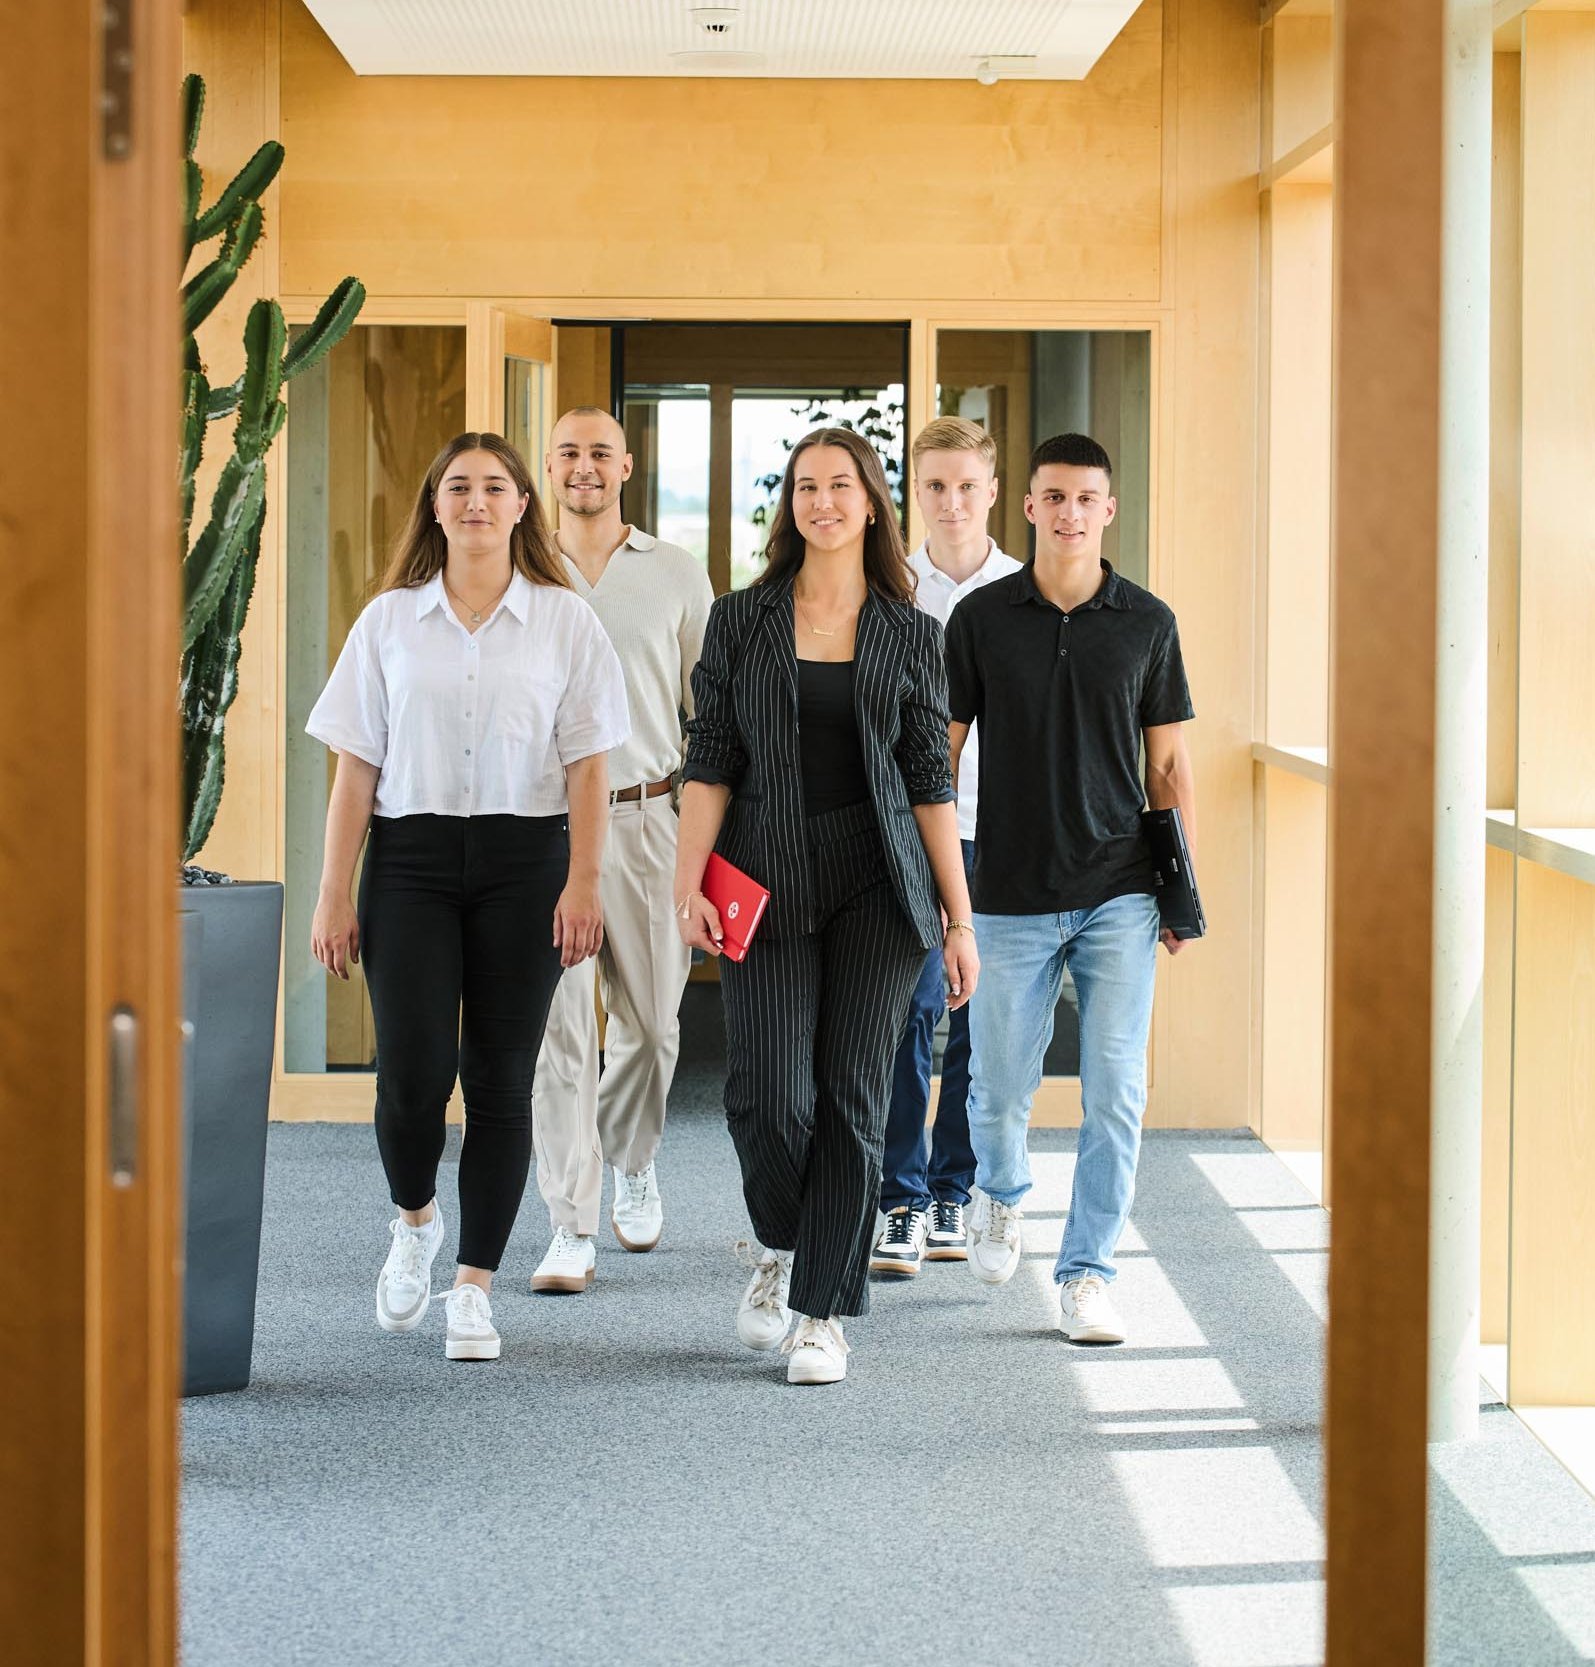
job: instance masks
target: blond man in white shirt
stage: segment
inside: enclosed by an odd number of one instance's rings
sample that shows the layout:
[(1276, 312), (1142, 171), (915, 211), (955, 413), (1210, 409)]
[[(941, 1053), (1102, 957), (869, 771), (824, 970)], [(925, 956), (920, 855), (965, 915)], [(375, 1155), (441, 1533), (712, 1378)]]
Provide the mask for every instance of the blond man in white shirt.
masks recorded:
[(713, 595), (704, 567), (689, 553), (623, 522), (620, 490), (633, 469), (622, 427), (610, 414), (593, 407), (567, 411), (555, 426), (545, 464), (560, 511), (556, 537), (572, 587), (595, 610), (623, 663), (632, 736), (609, 756), (610, 828), (601, 883), (606, 935), (597, 959), (598, 990), (606, 1015), (602, 1076), (592, 966), (578, 967), (562, 979), (551, 1010), (534, 1087), (534, 1132), (539, 1186), (555, 1230), (548, 1252), (531, 1280), (534, 1292), (579, 1293), (593, 1281), (604, 1163), (613, 1169), (612, 1229), (624, 1249), (643, 1253), (658, 1243), (664, 1214), (654, 1164), (679, 1047), (679, 1006), (691, 963), (672, 918), (677, 826), (671, 785), (682, 760), (682, 711), (692, 711), (691, 683)]
[[(933, 1036), (946, 1002), (942, 966), (938, 955), (927, 957), (894, 1065), (892, 1099), (885, 1139), (880, 1207), (886, 1222), (870, 1259), (871, 1274), (902, 1279), (917, 1274), (924, 1260), (963, 1260), (966, 1254), (963, 1209), (969, 1202), (976, 1168), (966, 1123), (970, 1049), (968, 1007), (955, 1009), (950, 1015), (937, 1116), (927, 1158), (926, 1127), (933, 1060)], [(989, 433), (966, 419), (942, 416), (921, 429), (912, 446), (913, 488), (927, 536), (909, 558), (917, 580), (916, 602), (945, 626), (954, 608), (970, 592), (1018, 570), (1022, 564), (1001, 551), (987, 532), (987, 520), (998, 490), (996, 445)], [(971, 730), (958, 772), (958, 823), (966, 876), (973, 863), (978, 784), (978, 736)]]

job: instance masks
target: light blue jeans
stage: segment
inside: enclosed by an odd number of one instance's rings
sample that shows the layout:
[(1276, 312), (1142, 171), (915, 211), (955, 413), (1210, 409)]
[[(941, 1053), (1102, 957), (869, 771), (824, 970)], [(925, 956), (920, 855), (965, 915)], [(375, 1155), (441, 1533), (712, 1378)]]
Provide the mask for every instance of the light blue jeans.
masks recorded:
[(1134, 894), (1115, 898), (1093, 909), (1046, 914), (974, 915), (982, 971), (970, 1005), (971, 1079), (968, 1107), (970, 1139), (977, 1159), (976, 1185), (1002, 1204), (1017, 1204), (1033, 1184), (1026, 1145), (1029, 1114), (1051, 1036), (1065, 967), (1074, 981), (1079, 1005), (1083, 1111), (1069, 1216), (1053, 1278), (1060, 1283), (1091, 1273), (1113, 1279), (1112, 1256), (1131, 1208), (1146, 1096), (1146, 1055), (1154, 986), (1160, 915), (1152, 895)]

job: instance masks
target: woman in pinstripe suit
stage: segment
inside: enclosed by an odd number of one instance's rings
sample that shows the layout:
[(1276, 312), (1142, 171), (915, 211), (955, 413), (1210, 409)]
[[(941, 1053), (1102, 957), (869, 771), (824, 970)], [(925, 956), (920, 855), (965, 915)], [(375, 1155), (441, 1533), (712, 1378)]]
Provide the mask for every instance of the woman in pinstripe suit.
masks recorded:
[(824, 428), (805, 436), (789, 459), (760, 580), (715, 602), (694, 679), (678, 843), (677, 916), (683, 941), (718, 955), (721, 922), (698, 888), (712, 849), (770, 889), (771, 904), (744, 962), (721, 964), (728, 1037), (727, 1117), (743, 1173), (746, 1204), (763, 1251), (737, 1312), (739, 1338), (753, 1349), (786, 1348), (790, 1383), (837, 1382), (847, 1369), (841, 1318), (867, 1311), (869, 1258), (894, 1052), (926, 948), (943, 943), (953, 1007), (968, 1001), (979, 973), (948, 758), (946, 683), (940, 625), (913, 604), (913, 582), (883, 470), (874, 450), (852, 431)]

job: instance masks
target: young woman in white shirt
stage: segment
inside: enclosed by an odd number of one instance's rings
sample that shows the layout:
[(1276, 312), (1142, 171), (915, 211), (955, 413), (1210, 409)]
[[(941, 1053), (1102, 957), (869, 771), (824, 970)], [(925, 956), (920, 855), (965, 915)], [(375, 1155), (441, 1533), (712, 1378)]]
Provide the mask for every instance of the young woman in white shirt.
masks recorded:
[[(501, 1350), (488, 1295), (530, 1171), (532, 1081), (550, 1001), (562, 970), (594, 955), (603, 934), (597, 882), (608, 815), (606, 753), (630, 733), (620, 664), (595, 614), (569, 587), (522, 458), (500, 435), (468, 432), (449, 442), (428, 470), (380, 593), (358, 617), (306, 728), (338, 754), (311, 950), (336, 977), (363, 961), (377, 1037), (376, 1135), (397, 1217), (376, 1292), (377, 1323), (386, 1331), (414, 1331), (430, 1304), (432, 1263), (445, 1234), (434, 1186), (445, 1139), (445, 1110), (458, 1075), (467, 1113), (459, 1170), (458, 1273), (446, 1302), (448, 1359), (497, 1359)], [(367, 845), (357, 910), (350, 889), (362, 843)]]

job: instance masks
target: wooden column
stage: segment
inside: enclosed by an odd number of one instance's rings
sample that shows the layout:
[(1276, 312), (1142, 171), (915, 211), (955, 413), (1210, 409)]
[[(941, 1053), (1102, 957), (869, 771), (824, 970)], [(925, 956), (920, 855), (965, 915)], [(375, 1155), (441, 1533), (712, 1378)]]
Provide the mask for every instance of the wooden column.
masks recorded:
[(731, 589), (733, 468), (733, 423), (734, 389), (730, 383), (716, 382), (710, 387), (710, 455), (708, 571), (716, 595)]
[[(178, 1363), (176, 967), (178, 560), (175, 472), (178, 420), (179, 47), (176, 8), (162, 0), (134, 0), (116, 16), (83, 0), (56, 5), (6, 7), (8, 50), (0, 84), (0, 387), (0, 444), (13, 466), (0, 473), (0, 701), (16, 720), (0, 729), (0, 1121), (9, 1186), (0, 1220), (0, 1250), (15, 1294), (0, 1330), (0, 1651), (10, 1667), (175, 1661), (176, 1405)], [(104, 31), (125, 23), (129, 74), (106, 78), (119, 46)]]
[(1331, 605), (1330, 1034), (1334, 1219), (1331, 1251), (1328, 1404), (1328, 1663), (1422, 1667), (1425, 1640), (1427, 1371), (1436, 630), (1438, 514), (1444, 0), (1341, 0), (1337, 9), (1336, 316)]

